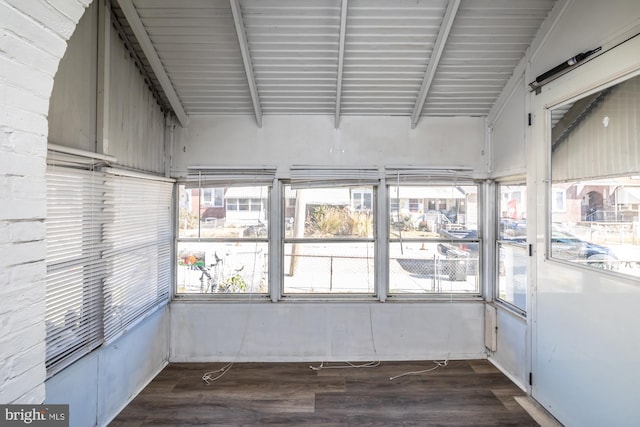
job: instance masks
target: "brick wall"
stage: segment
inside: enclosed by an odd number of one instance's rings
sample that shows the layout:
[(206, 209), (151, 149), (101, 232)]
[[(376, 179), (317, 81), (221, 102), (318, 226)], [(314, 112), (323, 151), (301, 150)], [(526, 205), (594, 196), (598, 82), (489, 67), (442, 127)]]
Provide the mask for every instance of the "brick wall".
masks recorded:
[(67, 42), (90, 0), (0, 0), (0, 403), (41, 403), (45, 396), (45, 329), (44, 324), (45, 302), (45, 230), (46, 200), (45, 163), (48, 127), (47, 116), (50, 95), (59, 61), (66, 49)]

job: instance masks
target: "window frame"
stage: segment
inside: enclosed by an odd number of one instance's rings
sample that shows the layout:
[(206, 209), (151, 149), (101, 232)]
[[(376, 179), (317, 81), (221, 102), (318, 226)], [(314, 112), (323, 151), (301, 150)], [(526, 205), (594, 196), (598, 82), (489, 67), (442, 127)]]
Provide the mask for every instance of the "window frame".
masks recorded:
[[(512, 179), (505, 181), (496, 180), (495, 197), (497, 201), (495, 208), (495, 242), (494, 249), (495, 253), (494, 266), (494, 285), (492, 291), (494, 301), (507, 309), (524, 318), (527, 316), (527, 309), (529, 302), (529, 264), (527, 251), (528, 245), (528, 237), (525, 229), (524, 240), (524, 245), (514, 243), (513, 240), (502, 238), (501, 224), (503, 219), (502, 216), (502, 192), (501, 188), (504, 186), (519, 186), (523, 188), (518, 191), (519, 195), (519, 202), (527, 201), (527, 186), (526, 181), (523, 177), (522, 179)], [(500, 297), (500, 275), (502, 270), (501, 263), (501, 247), (506, 247), (512, 250), (517, 250), (522, 252), (526, 260), (526, 271), (524, 275), (525, 281), (524, 300), (524, 307), (520, 307), (516, 303)]]
[[(564, 113), (578, 102), (590, 96), (597, 98), (603, 96), (598, 102), (599, 106), (607, 102), (608, 92), (616, 90), (618, 86), (623, 85), (635, 79), (635, 86), (640, 79), (640, 69), (634, 71), (617, 77), (604, 84), (595, 85), (575, 95), (561, 99), (547, 105), (543, 109), (546, 121), (545, 135), (546, 139), (546, 155), (547, 167), (545, 173), (544, 197), (547, 208), (547, 213), (544, 218), (545, 232), (545, 260), (574, 268), (586, 270), (615, 277), (619, 280), (632, 281), (637, 281), (638, 275), (619, 271), (620, 265), (637, 263), (639, 261), (630, 259), (618, 260), (613, 252), (613, 259), (608, 258), (612, 253), (606, 241), (601, 245), (586, 237), (570, 236), (571, 238), (580, 240), (584, 243), (602, 246), (607, 250), (605, 262), (597, 260), (590, 262), (581, 258), (567, 259), (554, 255), (554, 224), (561, 222), (554, 223), (554, 214), (564, 214), (569, 212), (569, 208), (565, 190), (565, 211), (553, 210), (555, 204), (554, 195), (554, 186), (560, 183), (571, 183), (570, 188), (574, 186), (583, 186), (622, 185), (601, 182), (616, 178), (633, 179), (640, 173), (640, 169), (631, 169), (624, 165), (619, 165), (620, 169), (610, 167), (613, 163), (607, 162), (608, 168), (603, 168), (601, 164), (590, 165), (592, 172), (587, 176), (575, 172), (562, 175), (563, 168), (554, 179), (554, 158), (553, 154), (566, 135), (554, 136), (553, 132), (554, 120), (554, 111), (558, 110)], [(607, 148), (604, 144), (607, 138), (598, 140), (598, 145), (590, 149), (602, 150)], [(606, 128), (610, 127), (607, 114), (607, 123), (598, 121)], [(634, 133), (627, 129), (623, 129), (620, 133), (629, 134)], [(579, 118), (589, 117), (588, 111)], [(573, 234), (575, 230), (569, 230), (568, 234)], [(568, 232), (562, 228), (561, 233)], [(604, 110), (598, 114), (606, 114)], [(627, 161), (626, 165), (633, 164)], [(584, 153), (578, 153), (581, 157)], [(564, 170), (570, 170), (565, 166)], [(634, 148), (625, 147), (629, 150)], [(592, 130), (591, 135), (595, 135)]]
[[(477, 278), (477, 291), (468, 293), (456, 292), (391, 292), (391, 243), (397, 243), (398, 239), (391, 238), (390, 230), (391, 226), (390, 222), (385, 225), (384, 235), (385, 241), (385, 257), (382, 261), (385, 265), (385, 287), (384, 291), (385, 299), (398, 301), (425, 300), (440, 300), (444, 299), (465, 301), (482, 299), (484, 294), (484, 272), (483, 254), (484, 240), (483, 236), (484, 212), (484, 189), (486, 185), (483, 181), (475, 180), (471, 171), (464, 169), (434, 169), (414, 167), (387, 167), (385, 174), (385, 204), (382, 208), (386, 219), (397, 213), (402, 208), (402, 204), (399, 200), (394, 203), (390, 189), (395, 186), (437, 186), (441, 187), (472, 186), (476, 188), (477, 206), (477, 238), (473, 239), (422, 238), (412, 239), (400, 239), (404, 241), (437, 243), (447, 243), (462, 244), (469, 243), (478, 245)], [(393, 210), (393, 206), (397, 206), (398, 210)]]
[[(228, 167), (197, 167), (189, 168), (186, 176), (176, 181), (176, 193), (180, 192), (181, 186), (185, 189), (222, 188), (226, 197), (234, 187), (266, 187), (266, 193), (263, 198), (250, 197), (235, 197), (225, 198), (224, 209), (243, 215), (237, 218), (239, 226), (238, 233), (242, 233), (242, 237), (203, 237), (202, 207), (198, 207), (197, 228), (193, 227), (185, 229), (185, 235), (189, 230), (196, 231), (196, 236), (184, 236), (180, 227), (180, 203), (174, 203), (175, 217), (174, 259), (175, 273), (173, 279), (173, 296), (174, 300), (221, 301), (266, 301), (272, 297), (273, 290), (272, 281), (274, 267), (272, 262), (274, 223), (272, 208), (277, 180), (275, 180), (275, 167), (268, 166), (252, 168), (248, 167), (226, 168)], [(181, 246), (190, 243), (198, 245), (215, 244), (227, 244), (238, 247), (255, 244), (256, 251), (259, 245), (265, 248), (267, 252), (264, 264), (266, 277), (261, 276), (260, 287), (265, 286), (265, 292), (179, 292), (178, 266)], [(216, 267), (222, 267), (221, 277), (232, 280), (237, 275), (246, 276), (245, 269), (234, 271), (225, 260), (218, 265), (218, 254), (216, 253)], [(248, 210), (233, 210), (227, 202), (232, 199), (236, 201), (234, 206), (239, 207), (240, 199), (246, 199), (248, 209), (255, 205), (258, 209)], [(253, 218), (245, 218), (244, 214), (265, 215), (264, 221), (258, 218), (261, 223), (254, 224)], [(211, 269), (208, 274), (216, 273), (219, 269)], [(250, 229), (256, 234), (243, 234)], [(226, 257), (221, 253), (220, 260)]]
[[(354, 201), (353, 194), (357, 193), (362, 194), (366, 193), (371, 194), (372, 206), (370, 212), (373, 216), (372, 223), (372, 237), (363, 238), (343, 237), (320, 238), (308, 237), (286, 237), (286, 225), (283, 225), (279, 245), (282, 256), (278, 261), (280, 266), (279, 283), (279, 295), (281, 299), (302, 301), (307, 300), (330, 300), (379, 299), (379, 278), (378, 269), (379, 261), (377, 255), (378, 240), (377, 233), (377, 213), (376, 208), (377, 192), (379, 187), (378, 183), (370, 183), (371, 191), (365, 191), (369, 187), (360, 182), (350, 182), (346, 180), (334, 179), (328, 180), (317, 177), (306, 182), (310, 187), (301, 187), (310, 189), (323, 188), (347, 188), (349, 193), (349, 202), (348, 207), (352, 210)], [(286, 249), (287, 245), (304, 244), (312, 244), (315, 243), (331, 244), (354, 243), (373, 244), (371, 259), (374, 265), (373, 270), (373, 277), (372, 292), (287, 292), (285, 285), (285, 270)], [(283, 179), (279, 181), (283, 187), (281, 202), (283, 213), (280, 223), (285, 224), (284, 209), (290, 203), (286, 188), (298, 189), (303, 184), (296, 184), (295, 179)], [(354, 210), (354, 212), (367, 212), (362, 210)]]

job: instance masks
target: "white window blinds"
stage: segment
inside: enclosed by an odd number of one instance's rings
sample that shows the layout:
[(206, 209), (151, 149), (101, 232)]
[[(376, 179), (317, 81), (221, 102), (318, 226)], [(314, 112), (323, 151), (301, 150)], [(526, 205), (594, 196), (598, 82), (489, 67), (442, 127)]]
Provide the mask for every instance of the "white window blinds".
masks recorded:
[(396, 183), (401, 184), (405, 184), (418, 183), (423, 184), (427, 183), (432, 184), (445, 184), (450, 185), (453, 183), (473, 183), (473, 171), (469, 168), (440, 168), (418, 167), (404, 167), (387, 167), (385, 170), (385, 176), (388, 184)]
[(234, 168), (220, 167), (207, 167), (202, 166), (198, 167), (189, 168), (187, 178), (185, 185), (186, 188), (201, 188), (224, 187), (238, 186), (261, 185), (271, 185), (276, 174), (276, 168), (267, 166), (261, 167), (238, 167)]
[(346, 186), (369, 185), (376, 185), (379, 181), (379, 172), (377, 167), (347, 167), (325, 166), (296, 166), (290, 167), (290, 181), (293, 188), (325, 186)]
[(119, 335), (131, 323), (157, 305), (169, 298), (171, 281), (171, 247), (172, 243), (171, 222), (172, 183), (166, 180), (150, 179), (125, 176), (119, 176), (117, 171), (111, 170), (107, 177), (107, 196), (105, 209), (110, 215), (111, 221), (105, 225), (104, 232), (105, 249), (104, 256), (108, 266), (108, 273), (104, 285), (104, 334), (107, 341)]
[(65, 366), (99, 346), (102, 341), (102, 282), (106, 273), (106, 264), (103, 258), (102, 228), (111, 215), (104, 210), (104, 200), (107, 189), (105, 174), (99, 171), (47, 166), (47, 203), (46, 234), (47, 244), (46, 263), (47, 267), (46, 304), (46, 321), (47, 337), (46, 364), (48, 369)]
[(87, 162), (74, 162), (78, 167), (69, 167), (70, 161), (61, 166), (57, 163), (47, 167), (47, 271), (46, 302), (47, 350), (46, 363), (49, 374), (63, 368), (99, 346), (104, 342), (117, 336), (129, 325), (169, 298), (171, 279), (171, 258), (172, 236), (171, 219), (172, 181), (144, 176), (123, 176), (113, 169), (106, 173)]

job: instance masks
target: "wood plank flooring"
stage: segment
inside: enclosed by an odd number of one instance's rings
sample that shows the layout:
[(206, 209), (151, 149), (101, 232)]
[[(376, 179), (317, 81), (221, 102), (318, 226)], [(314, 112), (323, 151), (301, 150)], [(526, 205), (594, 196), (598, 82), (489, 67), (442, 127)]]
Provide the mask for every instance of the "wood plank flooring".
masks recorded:
[[(447, 366), (416, 375), (407, 375), (390, 381), (390, 377), (411, 371), (418, 371), (433, 368), (434, 362), (382, 362), (378, 367), (312, 370), (309, 363), (237, 363), (221, 378), (207, 386), (202, 379), (203, 373), (221, 368), (223, 364), (169, 364), (117, 417), (109, 426), (253, 426), (257, 425), (312, 426), (532, 426), (538, 425), (513, 398), (525, 394), (486, 360), (468, 361), (450, 361)], [(335, 366), (343, 364), (331, 363), (324, 366)]]

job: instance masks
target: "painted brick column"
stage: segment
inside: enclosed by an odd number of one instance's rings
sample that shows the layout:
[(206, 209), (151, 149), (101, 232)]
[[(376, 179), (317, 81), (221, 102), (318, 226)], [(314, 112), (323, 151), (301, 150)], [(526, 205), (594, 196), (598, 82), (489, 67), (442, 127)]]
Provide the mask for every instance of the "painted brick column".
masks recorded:
[(58, 64), (66, 49), (67, 43), (90, 0), (0, 0), (0, 403), (41, 403), (45, 397), (45, 275), (46, 231), (44, 221), (46, 214), (46, 184), (45, 179), (49, 100)]

